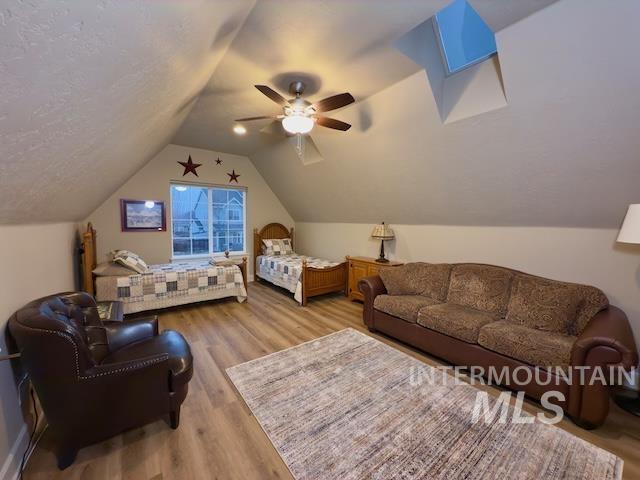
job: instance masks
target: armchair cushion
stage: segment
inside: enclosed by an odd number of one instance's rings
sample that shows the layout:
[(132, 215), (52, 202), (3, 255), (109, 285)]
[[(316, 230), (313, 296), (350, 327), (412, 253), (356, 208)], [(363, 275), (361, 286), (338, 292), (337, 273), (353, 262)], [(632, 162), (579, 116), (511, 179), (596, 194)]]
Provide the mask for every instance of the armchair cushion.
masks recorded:
[(481, 328), (479, 333), (478, 342), (481, 346), (493, 351), (532, 365), (545, 368), (550, 366), (568, 368), (571, 363), (571, 351), (577, 337), (534, 329), (526, 326), (510, 323), (506, 321), (498, 321), (486, 325)]
[(418, 316), (417, 323), (422, 326), (469, 343), (477, 343), (478, 337), (481, 327), (487, 324), (494, 322), (499, 319), (498, 315), (479, 311), (471, 308), (449, 303), (446, 303), (424, 307), (419, 311)]
[(144, 341), (140, 341), (129, 344), (115, 351), (103, 359), (101, 366), (105, 366), (110, 364), (126, 362), (142, 359), (163, 354), (168, 354), (168, 365), (172, 375), (171, 384), (174, 388), (180, 385), (186, 385), (191, 378), (193, 373), (193, 358), (188, 344), (181, 334), (172, 330), (166, 330), (154, 337), (149, 338)]

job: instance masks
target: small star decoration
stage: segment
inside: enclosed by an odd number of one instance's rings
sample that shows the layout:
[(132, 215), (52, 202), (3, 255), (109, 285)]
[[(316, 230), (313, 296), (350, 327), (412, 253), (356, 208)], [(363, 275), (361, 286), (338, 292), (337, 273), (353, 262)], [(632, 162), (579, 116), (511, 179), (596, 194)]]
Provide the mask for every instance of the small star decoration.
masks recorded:
[(223, 163), (221, 159), (218, 157), (216, 161), (217, 166), (218, 165), (221, 165)]
[(233, 180), (234, 181), (237, 183), (238, 183), (238, 178), (240, 175), (241, 174), (236, 174), (235, 170), (232, 170), (232, 173), (227, 173), (227, 174), (230, 178), (229, 182), (230, 184)]
[(183, 176), (187, 175), (188, 173), (192, 173), (196, 176), (198, 177), (197, 171), (195, 170), (203, 164), (198, 164), (193, 162), (191, 156), (189, 155), (187, 162), (176, 162), (182, 165), (184, 167), (184, 171)]

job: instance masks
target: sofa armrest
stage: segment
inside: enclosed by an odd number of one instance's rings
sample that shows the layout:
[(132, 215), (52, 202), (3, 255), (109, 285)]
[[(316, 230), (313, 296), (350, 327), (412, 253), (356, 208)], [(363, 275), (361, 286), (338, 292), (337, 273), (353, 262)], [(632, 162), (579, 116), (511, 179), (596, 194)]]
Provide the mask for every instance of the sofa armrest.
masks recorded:
[(576, 366), (617, 365), (626, 369), (630, 369), (638, 364), (638, 353), (633, 333), (625, 313), (617, 307), (610, 306), (594, 316), (589, 322), (574, 344), (571, 355), (571, 365)]
[(377, 296), (388, 293), (379, 275), (374, 275), (376, 276), (364, 277), (358, 283), (358, 288), (361, 293), (363, 293), (364, 297), (363, 319), (365, 324), (371, 330), (375, 329), (374, 320), (374, 301)]

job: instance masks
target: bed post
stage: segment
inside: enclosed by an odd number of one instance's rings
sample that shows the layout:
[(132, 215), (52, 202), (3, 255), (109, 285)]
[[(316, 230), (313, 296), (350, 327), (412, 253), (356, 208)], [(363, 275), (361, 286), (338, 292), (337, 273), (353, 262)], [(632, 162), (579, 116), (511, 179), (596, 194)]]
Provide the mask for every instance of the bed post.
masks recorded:
[(83, 287), (85, 291), (95, 297), (95, 289), (93, 275), (93, 270), (95, 269), (97, 261), (96, 245), (95, 241), (96, 233), (89, 221), (86, 231), (82, 235), (82, 273)]
[(259, 282), (258, 271), (258, 257), (260, 254), (260, 247), (261, 241), (259, 233), (257, 228), (254, 228), (254, 236), (253, 234), (254, 240), (253, 250), (254, 266), (254, 281)]
[(290, 235), (291, 243), (291, 247), (295, 252), (294, 243), (294, 227), (291, 227), (289, 234)]
[(302, 264), (301, 281), (302, 293), (301, 291), (302, 296), (302, 300), (301, 305), (303, 307), (307, 305), (307, 287), (306, 285), (308, 272), (307, 274), (307, 260), (303, 258)]
[(247, 258), (245, 255), (242, 259), (242, 262), (241, 269), (243, 276), (243, 281), (245, 289), (246, 291), (248, 288), (248, 281), (247, 274), (248, 276), (247, 265)]

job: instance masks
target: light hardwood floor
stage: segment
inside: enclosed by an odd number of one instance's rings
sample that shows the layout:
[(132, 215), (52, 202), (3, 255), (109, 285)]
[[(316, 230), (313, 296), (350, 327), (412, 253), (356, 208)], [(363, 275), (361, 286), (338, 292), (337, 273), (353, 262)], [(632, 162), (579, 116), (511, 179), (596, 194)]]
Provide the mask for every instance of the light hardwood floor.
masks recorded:
[[(182, 332), (190, 343), (195, 359), (195, 371), (188, 396), (182, 408), (180, 429), (174, 431), (162, 420), (118, 436), (110, 440), (81, 450), (75, 463), (63, 472), (57, 470), (50, 437), (46, 431), (27, 466), (24, 479), (243, 479), (292, 479), (287, 468), (225, 374), (225, 368), (349, 327), (366, 332), (361, 319), (362, 306), (339, 295), (332, 295), (312, 299), (307, 307), (300, 307), (292, 299), (273, 287), (253, 283), (249, 287), (249, 302), (244, 304), (229, 300), (176, 309), (160, 314), (161, 328), (171, 328)], [(560, 426), (582, 438), (618, 455), (625, 460), (624, 479), (640, 479), (640, 420), (623, 412), (614, 405), (606, 425), (595, 431), (584, 431), (565, 419)], [(382, 336), (373, 336), (435, 366), (437, 361)], [(540, 411), (534, 405), (527, 405), (527, 411)]]

